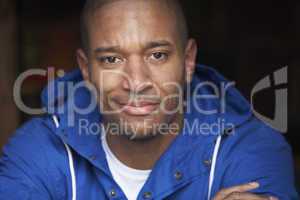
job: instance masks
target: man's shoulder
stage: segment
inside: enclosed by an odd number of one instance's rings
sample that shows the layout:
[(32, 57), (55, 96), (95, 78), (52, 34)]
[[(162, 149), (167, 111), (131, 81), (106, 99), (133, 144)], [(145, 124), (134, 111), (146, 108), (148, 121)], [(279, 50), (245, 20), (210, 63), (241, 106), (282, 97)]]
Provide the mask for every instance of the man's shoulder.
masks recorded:
[(58, 154), (61, 148), (63, 151), (63, 143), (55, 133), (54, 128), (53, 128), (49, 117), (45, 116), (41, 117), (37, 117), (33, 118), (26, 122), (19, 128), (15, 132), (10, 138), (7, 143), (3, 148), (3, 155), (14, 155), (24, 159), (35, 160), (39, 160), (41, 161), (48, 157), (52, 157)]
[[(25, 123), (19, 128), (15, 132), (4, 147), (3, 152), (0, 158), (0, 182), (6, 182), (9, 186), (0, 189), (3, 194), (9, 193), (14, 187), (19, 191), (13, 195), (19, 194), (18, 192), (23, 192), (25, 196), (31, 193), (45, 199), (50, 199), (50, 196), (60, 196), (64, 194), (65, 188), (61, 181), (63, 177), (60, 173), (67, 170), (67, 162), (66, 155), (63, 143), (55, 133), (55, 129), (53, 128), (50, 119), (52, 118), (44, 117), (37, 118), (34, 118)], [(59, 189), (54, 187), (59, 184)]]
[(230, 135), (224, 138), (222, 145), (223, 158), (229, 162), (242, 160), (246, 157), (250, 157), (257, 161), (262, 163), (267, 162), (281, 162), (281, 159), (286, 159), (291, 160), (291, 148), (287, 141), (282, 133), (274, 129), (267, 124), (257, 118), (253, 116), (249, 120), (237, 127), (235, 129)]
[(283, 133), (280, 132), (272, 128), (271, 126), (264, 122), (254, 116), (250, 118), (250, 119), (240, 126), (236, 128), (236, 129), (232, 136), (233, 141), (238, 142), (238, 147), (245, 149), (245, 146), (251, 147), (255, 146), (256, 148), (259, 147), (265, 147), (269, 146), (276, 147), (282, 147), (289, 148), (289, 146), (284, 137)]
[(12, 135), (8, 142), (8, 144), (13, 143), (11, 142), (16, 142), (21, 141), (19, 142), (26, 141), (30, 143), (34, 143), (37, 144), (37, 142), (49, 142), (49, 139), (53, 138), (57, 138), (57, 137), (54, 132), (54, 130), (55, 130), (51, 124), (50, 119), (51, 118), (47, 116), (44, 116), (40, 117), (34, 117), (27, 121), (18, 128)]

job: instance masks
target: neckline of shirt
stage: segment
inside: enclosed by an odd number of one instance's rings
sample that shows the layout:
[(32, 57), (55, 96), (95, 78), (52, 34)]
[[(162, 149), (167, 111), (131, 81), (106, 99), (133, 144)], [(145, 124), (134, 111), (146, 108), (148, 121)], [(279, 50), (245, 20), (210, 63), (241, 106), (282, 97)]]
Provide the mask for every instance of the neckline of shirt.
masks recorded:
[(117, 158), (111, 150), (107, 142), (106, 134), (103, 134), (101, 138), (101, 142), (108, 161), (108, 162), (110, 161), (114, 163), (115, 164), (111, 166), (117, 168), (115, 169), (120, 175), (129, 177), (133, 179), (139, 180), (143, 180), (150, 174), (152, 170), (151, 169), (147, 170), (143, 170), (132, 168), (126, 165)]

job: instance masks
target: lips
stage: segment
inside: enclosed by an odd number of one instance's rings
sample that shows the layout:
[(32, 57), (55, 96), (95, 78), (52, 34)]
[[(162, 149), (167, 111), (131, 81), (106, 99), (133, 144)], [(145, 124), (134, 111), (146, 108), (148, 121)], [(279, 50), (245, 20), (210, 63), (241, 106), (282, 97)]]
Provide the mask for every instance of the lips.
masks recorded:
[(125, 104), (121, 104), (122, 110), (124, 112), (127, 114), (132, 115), (148, 115), (150, 114), (158, 108), (159, 104), (158, 102), (148, 101), (135, 101)]

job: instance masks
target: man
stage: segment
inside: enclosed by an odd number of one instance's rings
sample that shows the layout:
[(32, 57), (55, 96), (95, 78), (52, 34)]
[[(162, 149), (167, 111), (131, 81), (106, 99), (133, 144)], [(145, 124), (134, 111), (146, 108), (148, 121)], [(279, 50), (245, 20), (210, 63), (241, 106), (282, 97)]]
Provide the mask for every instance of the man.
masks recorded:
[[(180, 5), (176, 0), (89, 0), (84, 8), (82, 21), (83, 49), (78, 50), (77, 58), (80, 69), (68, 74), (52, 83), (42, 94), (43, 105), (48, 108), (48, 115), (41, 118), (35, 118), (19, 129), (4, 149), (0, 164), (0, 199), (20, 200), (29, 199), (39, 200), (44, 199), (156, 199), (173, 199), (256, 200), (279, 199), (283, 200), (298, 199), (294, 186), (291, 152), (289, 147), (281, 135), (252, 116), (249, 103), (220, 74), (208, 67), (195, 65), (197, 46), (194, 40), (188, 38), (186, 24)], [(195, 123), (199, 123), (200, 129), (193, 128)], [(224, 95), (218, 95), (219, 88)], [(221, 128), (215, 128), (221, 122)]]

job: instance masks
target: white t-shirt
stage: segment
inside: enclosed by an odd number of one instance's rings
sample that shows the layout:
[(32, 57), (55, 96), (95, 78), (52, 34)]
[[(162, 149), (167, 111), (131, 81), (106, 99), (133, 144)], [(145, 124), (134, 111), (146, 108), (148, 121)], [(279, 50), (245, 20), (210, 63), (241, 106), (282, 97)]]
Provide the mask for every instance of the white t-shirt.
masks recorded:
[(145, 183), (151, 171), (152, 170), (139, 170), (128, 167), (119, 160), (116, 157), (112, 152), (109, 147), (107, 143), (106, 137), (101, 137), (102, 139), (102, 145), (105, 153), (109, 168), (115, 181), (120, 187), (123, 191), (128, 199), (129, 200), (136, 200), (139, 193), (141, 189)]

